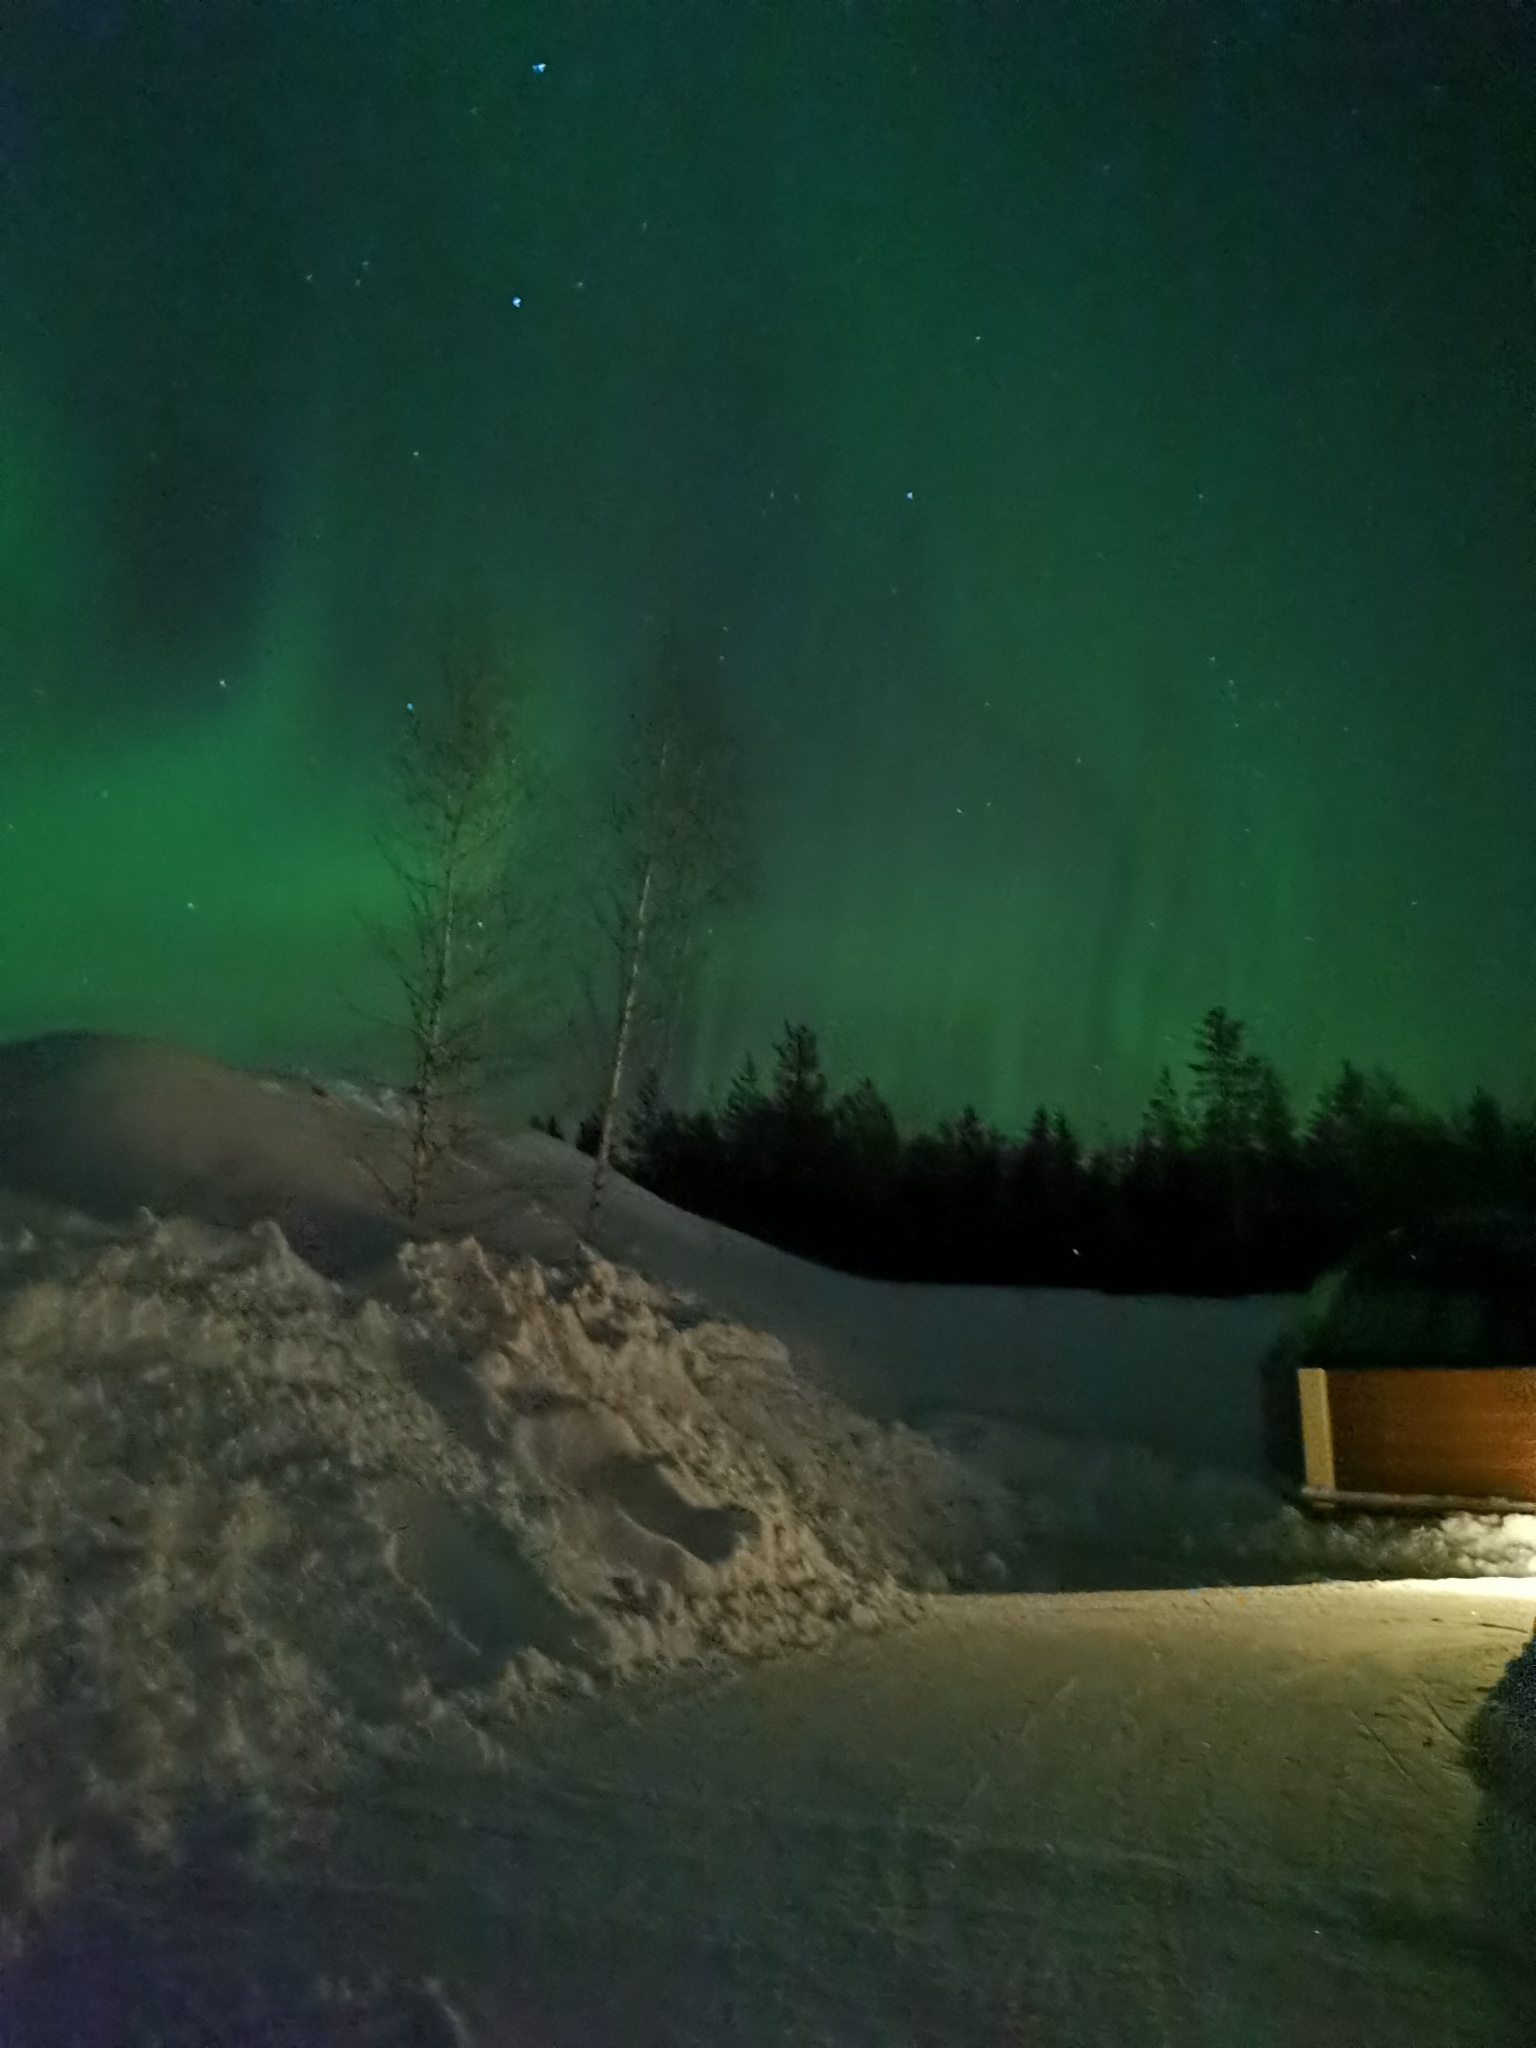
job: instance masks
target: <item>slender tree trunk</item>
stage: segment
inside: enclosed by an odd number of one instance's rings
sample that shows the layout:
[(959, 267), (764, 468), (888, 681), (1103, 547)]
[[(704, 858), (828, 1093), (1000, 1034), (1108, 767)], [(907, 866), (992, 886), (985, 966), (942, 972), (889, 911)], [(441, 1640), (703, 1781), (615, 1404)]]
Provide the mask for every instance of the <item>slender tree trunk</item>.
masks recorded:
[(443, 914), (438, 930), (431, 995), (423, 1029), (413, 1094), (414, 1104), (409, 1172), (405, 1201), (405, 1218), (414, 1222), (422, 1200), (429, 1171), (432, 1130), (436, 1114), (437, 1076), (442, 1034), (442, 1022), (447, 1000), (455, 918), (455, 882), (450, 874)]
[(628, 1045), (636, 1005), (648, 926), (655, 860), (647, 862), (638, 901), (629, 958), (594, 1166), (583, 1234), (589, 1237), (594, 1227), (611, 1155), (614, 1127)]

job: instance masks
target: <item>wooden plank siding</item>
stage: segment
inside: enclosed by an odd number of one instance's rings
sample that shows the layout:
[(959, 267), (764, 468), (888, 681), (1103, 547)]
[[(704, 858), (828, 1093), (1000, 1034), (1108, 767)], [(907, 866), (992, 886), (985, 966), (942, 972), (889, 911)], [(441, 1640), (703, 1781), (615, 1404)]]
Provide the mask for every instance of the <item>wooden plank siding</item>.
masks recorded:
[(1308, 1494), (1398, 1499), (1406, 1506), (1441, 1501), (1536, 1504), (1536, 1368), (1375, 1368), (1365, 1367), (1299, 1370), (1298, 1381)]

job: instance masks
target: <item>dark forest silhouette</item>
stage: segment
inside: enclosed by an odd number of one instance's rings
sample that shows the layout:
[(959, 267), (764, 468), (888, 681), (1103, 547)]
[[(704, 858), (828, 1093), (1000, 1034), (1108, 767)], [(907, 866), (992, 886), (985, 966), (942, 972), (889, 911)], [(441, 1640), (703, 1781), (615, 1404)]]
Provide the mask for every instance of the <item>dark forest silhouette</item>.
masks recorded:
[[(905, 1137), (872, 1081), (834, 1095), (810, 1027), (787, 1024), (766, 1082), (749, 1056), (719, 1109), (685, 1112), (664, 1104), (654, 1080), (640, 1092), (619, 1163), (635, 1181), (677, 1205), (833, 1267), (877, 1278), (1218, 1295), (1300, 1290), (1377, 1233), (1464, 1206), (1536, 1206), (1536, 1117), (1514, 1118), (1483, 1090), (1450, 1117), (1424, 1111), (1390, 1075), (1346, 1063), (1306, 1117), (1299, 1118), (1273, 1065), (1250, 1047), (1245, 1025), (1217, 1007), (1200, 1023), (1185, 1088), (1163, 1068), (1134, 1142), (1085, 1146), (1064, 1114), (1040, 1109), (1022, 1139), (1007, 1139), (969, 1109), (934, 1131)], [(590, 1151), (597, 1131), (590, 1118), (576, 1140)]]

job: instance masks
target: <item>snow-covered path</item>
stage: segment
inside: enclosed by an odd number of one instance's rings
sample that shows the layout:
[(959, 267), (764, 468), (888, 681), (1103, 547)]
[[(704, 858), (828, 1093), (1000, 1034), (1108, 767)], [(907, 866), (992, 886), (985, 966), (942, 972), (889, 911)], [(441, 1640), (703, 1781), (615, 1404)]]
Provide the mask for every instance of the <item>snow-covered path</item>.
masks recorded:
[[(1032, 2048), (1283, 2048), (1511, 2047), (1534, 2036), (1486, 1898), (1487, 1821), (1460, 1757), (1460, 1732), (1476, 1700), (1531, 1629), (1529, 1598), (1424, 1588), (1338, 1587), (948, 1599), (913, 1630), (611, 1702), (561, 1723), (530, 1767), (534, 1779), (499, 1818), (480, 1810), (476, 1854), (458, 1867), (493, 1947), (498, 1922), (514, 1959), (500, 2005), (536, 2040), (882, 2044), (1030, 2043)], [(390, 1829), (408, 1864), (429, 1838)]]

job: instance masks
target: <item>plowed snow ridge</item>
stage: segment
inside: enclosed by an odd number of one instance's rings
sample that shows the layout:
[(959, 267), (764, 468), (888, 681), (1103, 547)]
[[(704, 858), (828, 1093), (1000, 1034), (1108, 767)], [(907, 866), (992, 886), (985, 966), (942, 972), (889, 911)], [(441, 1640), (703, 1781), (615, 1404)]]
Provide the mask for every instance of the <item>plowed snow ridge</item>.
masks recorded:
[(408, 1246), (368, 1292), (348, 1294), (297, 1259), (272, 1223), (237, 1232), (146, 1216), (132, 1229), (16, 1233), (0, 1257), (0, 1545), (6, 1580), (0, 1627), (0, 1724), (17, 1825), (35, 1857), (91, 1820), (114, 1818), (144, 1840), (168, 1840), (191, 1805), (236, 1800), (280, 1836), (288, 1808), (384, 1756), (491, 1762), (533, 1703), (627, 1673), (695, 1659), (749, 1657), (913, 1615), (920, 1590), (973, 1576), (1012, 1525), (1007, 1490), (910, 1429), (870, 1422), (798, 1380), (775, 1339), (691, 1315), (678, 1297), (594, 1259), (564, 1271), (489, 1259), (477, 1244)]

